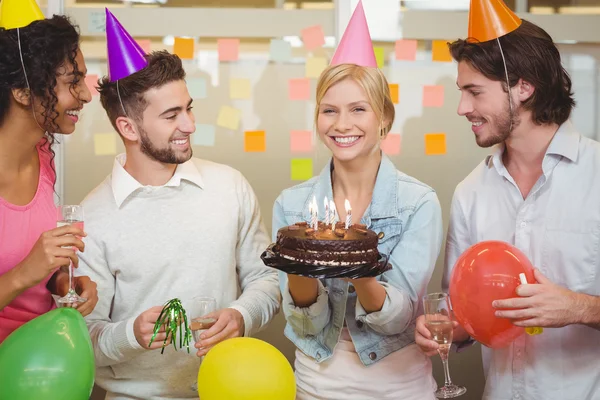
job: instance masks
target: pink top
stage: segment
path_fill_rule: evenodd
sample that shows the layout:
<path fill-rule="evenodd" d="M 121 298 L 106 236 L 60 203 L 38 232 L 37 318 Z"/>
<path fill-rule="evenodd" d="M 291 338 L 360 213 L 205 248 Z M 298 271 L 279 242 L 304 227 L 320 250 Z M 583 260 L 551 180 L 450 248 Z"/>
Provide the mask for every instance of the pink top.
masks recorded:
<path fill-rule="evenodd" d="M 35 196 L 29 204 L 22 206 L 12 205 L 0 197 L 0 276 L 13 268 L 26 257 L 42 233 L 56 227 L 57 213 L 53 198 L 55 174 L 52 169 L 50 162 L 51 158 L 46 146 L 42 146 L 43 141 L 37 146 L 40 162 L 40 170 L 38 186 Z M 37 285 L 26 290 L 0 311 L 0 343 L 13 331 L 30 320 L 49 311 L 55 307 L 54 301 L 46 285 L 51 275 Z"/>

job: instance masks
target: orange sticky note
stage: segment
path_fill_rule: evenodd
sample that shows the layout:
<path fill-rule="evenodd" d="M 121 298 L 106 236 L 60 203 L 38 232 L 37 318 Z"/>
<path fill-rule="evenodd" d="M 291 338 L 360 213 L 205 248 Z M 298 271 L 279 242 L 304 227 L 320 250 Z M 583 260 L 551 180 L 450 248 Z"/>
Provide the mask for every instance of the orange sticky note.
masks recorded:
<path fill-rule="evenodd" d="M 376 59 L 377 64 L 379 68 L 383 68 L 385 63 L 385 53 L 384 48 L 380 47 L 375 47 L 373 48 Z"/>
<path fill-rule="evenodd" d="M 401 138 L 401 134 L 395 134 L 389 133 L 386 137 L 381 143 L 380 147 L 383 152 L 388 155 L 396 155 L 400 153 Z"/>
<path fill-rule="evenodd" d="M 441 155 L 446 154 L 446 133 L 430 133 L 425 135 L 425 155 Z"/>
<path fill-rule="evenodd" d="M 187 38 L 175 37 L 174 45 L 173 50 L 174 54 L 178 55 L 182 59 L 194 59 L 194 38 Z"/>
<path fill-rule="evenodd" d="M 236 38 L 232 39 L 218 39 L 217 43 L 218 47 L 219 61 L 237 61 L 239 57 L 239 48 L 240 40 Z"/>
<path fill-rule="evenodd" d="M 310 179 L 313 175 L 313 167 L 311 158 L 299 158 L 297 159 L 291 159 L 290 168 L 291 166 L 291 179 L 294 180 L 301 181 Z"/>
<path fill-rule="evenodd" d="M 417 40 L 398 40 L 395 44 L 395 55 L 397 60 L 415 61 L 416 58 L 417 46 L 418 43 Z"/>
<path fill-rule="evenodd" d="M 390 95 L 393 103 L 396 104 L 400 103 L 399 102 L 399 85 L 397 84 L 389 84 Z"/>
<path fill-rule="evenodd" d="M 301 30 L 301 35 L 304 46 L 307 50 L 313 50 L 322 47 L 325 43 L 325 39 L 323 30 L 321 25 L 314 25 Z"/>
<path fill-rule="evenodd" d="M 135 40 L 145 53 L 150 53 L 151 51 L 151 40 L 146 39 L 143 39 L 139 40 Z"/>
<path fill-rule="evenodd" d="M 423 107 L 443 107 L 444 101 L 444 87 L 439 85 L 425 85 L 423 88 Z"/>
<path fill-rule="evenodd" d="M 86 75 L 85 80 L 86 85 L 87 85 L 89 90 L 90 90 L 92 96 L 96 96 L 99 95 L 99 94 L 96 88 L 98 85 L 98 75 L 94 74 L 88 74 L 90 75 Z"/>
<path fill-rule="evenodd" d="M 266 152 L 266 144 L 265 131 L 245 131 L 244 150 L 246 152 Z"/>
<path fill-rule="evenodd" d="M 313 148 L 312 139 L 313 133 L 310 131 L 291 131 L 290 140 L 290 149 L 292 153 L 312 152 Z"/>
<path fill-rule="evenodd" d="M 452 58 L 446 40 L 432 40 L 432 60 L 439 62 L 451 62 Z"/>
<path fill-rule="evenodd" d="M 289 96 L 290 100 L 310 100 L 310 80 L 307 78 L 295 78 L 289 80 Z"/>

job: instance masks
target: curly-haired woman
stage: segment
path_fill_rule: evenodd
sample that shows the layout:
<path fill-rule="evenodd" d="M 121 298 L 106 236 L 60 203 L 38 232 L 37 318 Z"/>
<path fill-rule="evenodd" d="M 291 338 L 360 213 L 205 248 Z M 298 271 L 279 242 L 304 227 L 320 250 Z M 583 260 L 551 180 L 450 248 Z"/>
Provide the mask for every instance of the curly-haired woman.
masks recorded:
<path fill-rule="evenodd" d="M 65 16 L 54 16 L 53 18 L 36 20 L 23 27 L 0 30 L 0 148 L 0 288 L 0 343 L 13 331 L 23 324 L 55 307 L 51 293 L 62 295 L 68 290 L 68 274 L 59 268 L 72 262 L 77 267 L 78 259 L 74 249 L 85 250 L 81 238 L 86 234 L 73 226 L 56 228 L 57 214 L 53 196 L 56 177 L 53 160 L 54 153 L 51 147 L 55 140 L 54 133 L 69 134 L 74 132 L 80 110 L 92 97 L 85 83 L 86 66 L 79 47 L 79 33 Z M 96 285 L 87 277 L 79 277 L 75 280 L 76 289 L 89 300 L 77 307 L 83 315 L 90 314 L 97 301 Z"/>

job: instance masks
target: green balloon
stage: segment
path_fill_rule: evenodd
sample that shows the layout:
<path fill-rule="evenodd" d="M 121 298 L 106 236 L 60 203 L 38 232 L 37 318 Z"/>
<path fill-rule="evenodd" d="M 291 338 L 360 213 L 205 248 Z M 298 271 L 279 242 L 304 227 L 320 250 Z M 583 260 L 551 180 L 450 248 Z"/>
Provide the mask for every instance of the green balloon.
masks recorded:
<path fill-rule="evenodd" d="M 20 327 L 7 337 L 0 347 L 0 400 L 88 400 L 93 388 L 95 370 L 93 348 L 85 321 L 79 312 L 71 308 L 57 308 L 30 321 Z"/>

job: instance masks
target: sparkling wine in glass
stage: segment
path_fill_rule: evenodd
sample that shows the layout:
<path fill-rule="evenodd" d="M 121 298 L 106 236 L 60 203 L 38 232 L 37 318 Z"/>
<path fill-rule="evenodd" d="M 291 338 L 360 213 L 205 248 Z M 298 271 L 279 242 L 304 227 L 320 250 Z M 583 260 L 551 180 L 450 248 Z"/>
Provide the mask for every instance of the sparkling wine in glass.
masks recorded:
<path fill-rule="evenodd" d="M 216 318 L 205 317 L 216 310 L 216 300 L 211 297 L 194 297 L 186 308 L 190 321 L 189 327 L 192 332 L 195 342 L 199 342 L 201 340 L 200 335 L 211 327 L 216 323 Z M 198 390 L 196 381 L 190 388 L 195 392 Z M 202 361 L 205 357 L 200 357 Z"/>
<path fill-rule="evenodd" d="M 423 300 L 425 317 L 425 322 L 432 335 L 433 340 L 437 342 L 439 346 L 438 351 L 443 364 L 445 380 L 445 385 L 435 392 L 435 396 L 442 399 L 453 398 L 460 396 L 466 393 L 466 388 L 452 383 L 450 376 L 448 362 L 449 351 L 452 343 L 453 329 L 453 320 L 452 309 L 449 296 L 445 293 L 433 293 L 424 296 Z"/>
<path fill-rule="evenodd" d="M 84 225 L 84 220 L 83 207 L 80 205 L 64 205 L 57 208 L 57 227 L 60 227 L 68 225 L 74 225 L 83 231 Z M 69 267 L 69 290 L 67 294 L 56 301 L 63 307 L 72 307 L 87 301 L 87 299 L 79 296 L 75 290 L 73 282 L 73 266 L 71 261 Z"/>

